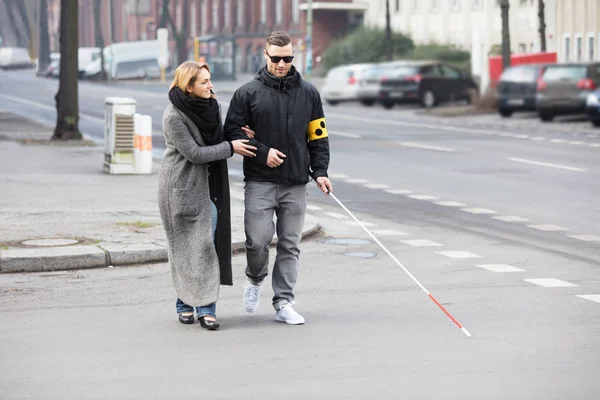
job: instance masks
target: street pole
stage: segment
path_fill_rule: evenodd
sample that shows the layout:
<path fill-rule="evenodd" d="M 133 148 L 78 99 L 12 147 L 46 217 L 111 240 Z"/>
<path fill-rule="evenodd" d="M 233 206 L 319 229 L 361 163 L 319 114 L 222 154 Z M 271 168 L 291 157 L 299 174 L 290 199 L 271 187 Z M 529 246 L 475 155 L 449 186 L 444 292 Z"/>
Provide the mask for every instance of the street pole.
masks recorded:
<path fill-rule="evenodd" d="M 386 57 L 388 61 L 392 61 L 393 56 L 392 51 L 392 37 L 391 30 L 390 11 L 390 7 L 389 0 L 386 0 L 386 29 L 385 33 L 386 49 Z"/>
<path fill-rule="evenodd" d="M 510 41 L 509 20 L 509 0 L 501 0 L 500 6 L 501 8 L 502 34 L 502 59 L 503 69 L 510 67 L 511 63 Z"/>
<path fill-rule="evenodd" d="M 312 0 L 308 0 L 307 5 L 307 11 L 306 34 L 306 78 L 309 79 L 311 75 L 312 69 L 312 29 L 313 17 Z"/>

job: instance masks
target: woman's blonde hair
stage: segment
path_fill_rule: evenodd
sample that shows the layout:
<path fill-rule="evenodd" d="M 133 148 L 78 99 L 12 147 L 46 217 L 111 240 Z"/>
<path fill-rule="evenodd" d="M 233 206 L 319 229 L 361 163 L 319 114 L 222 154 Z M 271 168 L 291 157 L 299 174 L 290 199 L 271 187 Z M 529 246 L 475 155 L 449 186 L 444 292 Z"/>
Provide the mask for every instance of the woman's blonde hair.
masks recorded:
<path fill-rule="evenodd" d="M 188 94 L 187 89 L 189 86 L 194 84 L 198 76 L 202 69 L 206 69 L 210 74 L 210 69 L 207 64 L 190 61 L 185 61 L 177 67 L 174 73 L 174 78 L 170 86 L 170 90 L 177 86 L 185 93 Z M 213 97 L 215 97 L 213 93 Z"/>

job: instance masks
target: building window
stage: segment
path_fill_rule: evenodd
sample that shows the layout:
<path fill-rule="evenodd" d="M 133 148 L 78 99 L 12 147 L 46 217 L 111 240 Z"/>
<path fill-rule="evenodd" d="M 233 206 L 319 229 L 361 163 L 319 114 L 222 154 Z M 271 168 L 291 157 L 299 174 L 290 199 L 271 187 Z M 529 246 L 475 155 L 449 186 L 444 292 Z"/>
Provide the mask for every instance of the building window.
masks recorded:
<path fill-rule="evenodd" d="M 218 2 L 213 1 L 212 4 L 212 26 L 213 28 L 217 28 L 219 25 L 219 13 Z"/>
<path fill-rule="evenodd" d="M 588 60 L 590 61 L 594 61 L 595 57 L 595 42 L 593 34 L 592 33 L 589 37 L 588 35 Z"/>
<path fill-rule="evenodd" d="M 458 10 L 460 7 L 460 0 L 451 0 L 451 6 L 452 10 Z"/>
<path fill-rule="evenodd" d="M 480 8 L 481 4 L 481 0 L 473 0 L 473 8 L 478 9 Z"/>
<path fill-rule="evenodd" d="M 275 9 L 275 22 L 276 24 L 280 24 L 282 23 L 283 15 L 283 11 L 282 7 L 283 7 L 282 1 L 284 0 L 276 0 Z"/>
<path fill-rule="evenodd" d="M 190 25 L 191 25 L 190 29 L 190 33 L 192 37 L 198 36 L 197 35 L 197 23 L 198 25 L 197 18 L 197 5 L 195 2 L 191 4 L 190 9 Z"/>
<path fill-rule="evenodd" d="M 400 12 L 401 8 L 401 0 L 395 0 L 395 11 L 396 13 Z"/>
<path fill-rule="evenodd" d="M 230 12 L 231 14 L 230 0 L 224 0 L 224 7 L 223 5 L 224 11 L 224 20 L 223 24 L 225 27 L 229 27 L 230 25 Z"/>
<path fill-rule="evenodd" d="M 580 35 L 576 37 L 576 61 L 578 62 L 582 61 L 583 57 L 583 40 L 581 36 Z"/>
<path fill-rule="evenodd" d="M 420 1 L 418 0 L 413 0 L 413 11 L 414 13 L 418 12 L 419 8 L 419 5 Z"/>
<path fill-rule="evenodd" d="M 243 24 L 243 20 L 244 12 L 243 7 L 244 1 L 242 0 L 238 0 L 237 3 L 237 26 L 242 26 Z"/>
<path fill-rule="evenodd" d="M 569 62 L 571 59 L 570 53 L 571 49 L 571 42 L 569 37 L 565 37 L 564 40 L 564 49 L 563 47 L 564 55 L 564 60 L 565 62 Z"/>
<path fill-rule="evenodd" d="M 527 48 L 526 44 L 522 43 L 521 42 L 518 46 L 518 52 L 521 54 L 523 54 L 527 52 Z"/>
<path fill-rule="evenodd" d="M 431 8 L 433 11 L 437 11 L 439 6 L 439 0 L 431 0 Z"/>
<path fill-rule="evenodd" d="M 299 20 L 299 0 L 292 0 L 292 21 L 294 22 L 298 22 Z"/>
<path fill-rule="evenodd" d="M 267 1 L 265 0 L 261 0 L 260 3 L 260 23 L 262 24 L 266 24 L 267 18 Z"/>
<path fill-rule="evenodd" d="M 530 43 L 529 51 L 530 53 L 534 53 L 535 46 L 534 43 Z"/>

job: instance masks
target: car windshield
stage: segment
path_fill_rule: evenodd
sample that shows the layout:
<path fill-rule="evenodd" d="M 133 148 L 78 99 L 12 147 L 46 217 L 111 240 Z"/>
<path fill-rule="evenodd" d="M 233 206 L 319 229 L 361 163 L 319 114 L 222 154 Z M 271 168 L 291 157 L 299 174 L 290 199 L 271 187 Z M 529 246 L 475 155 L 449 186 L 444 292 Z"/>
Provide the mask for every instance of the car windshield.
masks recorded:
<path fill-rule="evenodd" d="M 548 67 L 543 76 L 543 81 L 550 81 L 573 80 L 578 80 L 586 78 L 587 70 L 587 66 L 551 66 L 553 67 Z"/>
<path fill-rule="evenodd" d="M 534 82 L 536 78 L 535 69 L 530 67 L 514 67 L 510 68 L 503 73 L 500 79 L 501 81 L 510 82 Z"/>
<path fill-rule="evenodd" d="M 327 80 L 338 80 L 342 79 L 343 80 L 348 78 L 349 76 L 350 70 L 347 68 L 335 68 L 331 70 L 330 70 L 328 74 L 327 75 Z"/>
<path fill-rule="evenodd" d="M 412 66 L 397 66 L 392 68 L 387 76 L 389 78 L 397 78 L 415 75 L 418 73 L 418 67 Z"/>

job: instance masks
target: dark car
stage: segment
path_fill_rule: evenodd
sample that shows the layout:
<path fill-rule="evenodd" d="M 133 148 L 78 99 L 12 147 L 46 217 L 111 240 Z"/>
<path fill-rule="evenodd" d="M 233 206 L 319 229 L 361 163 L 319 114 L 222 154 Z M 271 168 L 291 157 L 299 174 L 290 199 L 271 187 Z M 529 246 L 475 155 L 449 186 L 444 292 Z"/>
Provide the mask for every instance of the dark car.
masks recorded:
<path fill-rule="evenodd" d="M 503 72 L 497 84 L 497 109 L 499 114 L 504 117 L 510 117 L 515 111 L 527 111 L 536 112 L 537 82 L 547 66 L 546 64 L 527 64 L 510 67 Z"/>
<path fill-rule="evenodd" d="M 471 101 L 472 90 L 478 92 L 478 86 L 468 74 L 446 64 L 434 62 L 412 62 L 397 65 L 380 81 L 379 100 L 385 108 L 392 108 L 395 103 L 418 102 L 424 107 L 430 108 L 442 102 L 462 100 Z"/>
<path fill-rule="evenodd" d="M 568 64 L 564 64 L 548 65 L 538 82 L 537 97 L 537 111 L 539 116 L 542 121 L 551 121 L 556 115 L 577 114 L 582 114 L 586 112 L 586 102 L 588 95 L 600 86 L 600 63 L 572 63 Z"/>
<path fill-rule="evenodd" d="M 588 95 L 586 102 L 586 110 L 588 117 L 593 125 L 600 128 L 600 89 L 596 89 L 596 90 Z"/>

